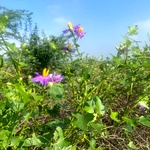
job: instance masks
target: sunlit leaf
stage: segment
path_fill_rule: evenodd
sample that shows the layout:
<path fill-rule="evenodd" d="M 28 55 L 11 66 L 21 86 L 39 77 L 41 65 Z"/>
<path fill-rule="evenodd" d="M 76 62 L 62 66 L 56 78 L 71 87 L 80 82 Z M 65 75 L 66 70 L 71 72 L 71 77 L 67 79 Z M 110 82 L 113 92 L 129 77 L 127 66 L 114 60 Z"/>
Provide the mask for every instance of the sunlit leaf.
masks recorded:
<path fill-rule="evenodd" d="M 78 120 L 74 121 L 74 125 L 75 125 L 79 128 L 83 130 L 86 130 L 87 128 L 87 124 L 91 121 L 93 120 L 94 116 L 93 114 L 88 113 L 83 115 L 79 114 L 75 114 L 75 116 L 78 118 L 76 119 Z"/>
<path fill-rule="evenodd" d="M 11 142 L 11 146 L 13 146 L 17 145 L 19 141 L 21 138 L 20 136 L 16 136 L 12 138 Z"/>
<path fill-rule="evenodd" d="M 18 52 L 18 48 L 16 47 L 15 43 L 11 43 L 6 41 L 5 44 L 6 42 L 7 47 L 9 47 L 12 51 L 17 52 Z"/>
<path fill-rule="evenodd" d="M 27 147 L 32 146 L 32 139 L 30 138 L 26 139 L 25 138 L 23 145 L 23 146 Z"/>
<path fill-rule="evenodd" d="M 150 117 L 146 117 L 142 116 L 139 118 L 139 123 L 140 123 L 148 127 L 150 127 Z"/>
<path fill-rule="evenodd" d="M 94 107 L 92 101 L 91 99 L 91 101 L 87 101 L 85 105 L 84 110 L 88 113 L 94 113 Z"/>
<path fill-rule="evenodd" d="M 92 138 L 90 141 L 90 146 L 89 150 L 95 150 L 96 144 L 96 140 Z"/>
<path fill-rule="evenodd" d="M 27 92 L 26 91 L 24 87 L 25 86 L 20 85 L 22 84 L 16 83 L 15 86 L 18 91 L 22 96 L 24 103 L 26 103 L 30 101 L 30 99 Z"/>
<path fill-rule="evenodd" d="M 123 117 L 123 120 L 127 123 L 134 127 L 137 125 L 137 120 L 134 118 Z"/>
<path fill-rule="evenodd" d="M 138 26 L 136 25 L 134 26 L 128 27 L 128 34 L 131 35 L 137 35 L 138 33 Z"/>
<path fill-rule="evenodd" d="M 37 146 L 41 146 L 42 144 L 39 138 L 38 139 L 35 133 L 33 133 L 32 136 L 32 141 L 33 145 Z"/>
<path fill-rule="evenodd" d="M 133 142 L 134 141 L 130 141 L 128 144 L 128 146 L 132 149 L 136 149 L 136 147 Z"/>
<path fill-rule="evenodd" d="M 3 140 L 1 141 L 6 140 L 7 140 L 10 133 L 10 131 L 6 130 L 1 130 L 0 133 L 0 140 Z"/>
<path fill-rule="evenodd" d="M 102 103 L 100 99 L 96 96 L 95 98 L 96 102 L 96 107 L 97 111 L 100 115 L 104 115 L 104 114 L 107 110 L 107 109 Z"/>
<path fill-rule="evenodd" d="M 0 31 L 5 32 L 5 25 L 7 24 L 8 18 L 7 16 L 2 16 L 0 19 Z"/>
<path fill-rule="evenodd" d="M 49 45 L 50 43 L 51 48 L 55 50 L 56 48 L 56 46 L 54 42 L 50 42 Z"/>
<path fill-rule="evenodd" d="M 63 149 L 61 148 L 68 146 L 68 143 L 65 139 L 63 134 L 63 130 L 59 127 L 57 127 L 55 132 L 54 133 L 54 139 L 56 142 L 54 145 L 54 147 L 59 148 Z"/>
<path fill-rule="evenodd" d="M 58 101 L 62 99 L 64 91 L 64 88 L 62 86 L 58 85 L 54 85 L 47 91 L 49 92 L 51 97 L 56 100 Z"/>
<path fill-rule="evenodd" d="M 106 127 L 102 124 L 90 122 L 89 125 L 90 123 L 90 127 L 91 126 L 100 134 L 103 132 L 103 128 Z"/>
<path fill-rule="evenodd" d="M 115 121 L 119 123 L 121 120 L 118 119 L 118 112 L 115 112 L 111 111 L 110 118 Z"/>

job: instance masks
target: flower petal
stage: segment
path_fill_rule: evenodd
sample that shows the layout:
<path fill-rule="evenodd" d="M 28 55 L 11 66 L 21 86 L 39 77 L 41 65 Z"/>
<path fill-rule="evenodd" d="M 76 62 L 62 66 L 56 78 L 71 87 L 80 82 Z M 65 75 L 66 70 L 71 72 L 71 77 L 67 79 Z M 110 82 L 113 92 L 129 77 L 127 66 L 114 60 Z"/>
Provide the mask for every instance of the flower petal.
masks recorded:
<path fill-rule="evenodd" d="M 33 82 L 41 82 L 39 83 L 43 86 L 47 85 L 47 83 L 48 83 L 50 79 L 50 75 L 48 75 L 45 77 L 41 76 L 43 75 L 39 75 L 33 78 L 31 78 L 29 79 Z"/>
<path fill-rule="evenodd" d="M 65 30 L 61 31 L 65 34 L 69 32 L 69 29 L 67 29 Z"/>
<path fill-rule="evenodd" d="M 40 75 L 37 76 L 33 78 L 30 78 L 31 81 L 36 82 L 40 82 L 41 81 L 43 77 Z"/>
<path fill-rule="evenodd" d="M 63 77 L 60 73 L 60 75 L 56 75 L 55 71 L 53 75 L 50 79 L 50 82 L 55 83 L 60 83 L 62 81 Z"/>

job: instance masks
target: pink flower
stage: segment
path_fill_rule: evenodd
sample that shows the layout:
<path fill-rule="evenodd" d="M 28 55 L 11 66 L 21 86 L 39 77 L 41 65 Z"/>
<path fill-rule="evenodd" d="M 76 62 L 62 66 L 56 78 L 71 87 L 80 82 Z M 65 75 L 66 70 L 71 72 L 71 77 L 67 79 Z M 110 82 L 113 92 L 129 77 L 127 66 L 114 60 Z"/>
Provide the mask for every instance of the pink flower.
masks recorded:
<path fill-rule="evenodd" d="M 41 82 L 39 83 L 43 86 L 46 86 L 48 84 L 53 84 L 51 85 L 59 83 L 62 81 L 63 77 L 61 74 L 57 75 L 56 75 L 55 71 L 53 74 L 49 74 L 49 70 L 46 70 L 46 68 L 44 68 L 41 76 L 38 72 L 35 72 L 36 77 L 31 78 L 29 79 L 33 82 Z"/>
<path fill-rule="evenodd" d="M 87 33 L 83 31 L 83 27 L 79 25 L 77 25 L 73 27 L 71 22 L 68 22 L 68 28 L 70 29 L 63 30 L 64 35 L 65 34 L 69 32 L 70 31 L 74 33 L 76 35 L 77 35 L 78 38 L 81 38 Z"/>
<path fill-rule="evenodd" d="M 52 84 L 59 83 L 62 81 L 63 77 L 61 74 L 57 75 L 56 74 L 55 72 L 54 72 L 51 77 L 50 80 L 50 82 L 54 83 Z"/>
<path fill-rule="evenodd" d="M 139 109 L 143 110 L 147 110 L 145 109 L 147 108 L 141 105 L 139 105 Z"/>
<path fill-rule="evenodd" d="M 35 72 L 36 77 L 31 78 L 29 79 L 33 82 L 40 82 L 42 86 L 48 85 L 46 84 L 49 82 L 50 78 L 49 70 L 46 70 L 46 68 L 44 68 L 41 76 L 38 72 Z"/>
<path fill-rule="evenodd" d="M 83 27 L 82 27 L 79 25 L 78 25 L 74 27 L 74 31 L 77 36 L 77 37 L 81 38 L 87 33 L 83 31 Z"/>
<path fill-rule="evenodd" d="M 71 44 L 69 42 L 67 46 L 64 46 L 63 45 L 62 50 L 72 53 L 76 52 L 75 51 L 75 50 L 71 48 Z"/>

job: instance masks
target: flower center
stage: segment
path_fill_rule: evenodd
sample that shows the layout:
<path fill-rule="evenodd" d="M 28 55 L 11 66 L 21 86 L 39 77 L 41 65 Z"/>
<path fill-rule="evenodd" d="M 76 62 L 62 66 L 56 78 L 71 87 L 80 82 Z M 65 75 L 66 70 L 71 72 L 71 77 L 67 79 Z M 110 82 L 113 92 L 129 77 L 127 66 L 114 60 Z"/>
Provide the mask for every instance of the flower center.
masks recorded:
<path fill-rule="evenodd" d="M 84 32 L 83 31 L 83 27 L 79 27 L 78 29 L 78 33 Z"/>
<path fill-rule="evenodd" d="M 43 77 L 46 77 L 49 73 L 49 69 L 44 68 L 42 74 Z"/>

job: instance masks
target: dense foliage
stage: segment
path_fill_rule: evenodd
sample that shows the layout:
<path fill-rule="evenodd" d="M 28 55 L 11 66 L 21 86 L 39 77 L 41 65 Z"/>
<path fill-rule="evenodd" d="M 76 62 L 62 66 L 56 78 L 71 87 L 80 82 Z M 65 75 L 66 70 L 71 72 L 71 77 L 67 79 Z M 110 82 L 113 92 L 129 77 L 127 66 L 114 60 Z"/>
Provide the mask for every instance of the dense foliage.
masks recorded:
<path fill-rule="evenodd" d="M 40 38 L 37 26 L 33 29 L 28 39 L 18 47 L 5 39 L 7 30 L 7 23 L 9 23 L 9 16 L 3 15 L 0 19 L 0 35 L 2 40 L 1 49 L 5 52 L 0 57 L 0 68 L 1 72 L 0 79 L 1 88 L 0 93 L 0 146 L 2 150 L 5 149 L 21 150 L 32 149 L 55 150 L 74 150 L 79 149 L 84 150 L 116 150 L 141 149 L 146 150 L 150 149 L 150 138 L 149 134 L 150 130 L 150 75 L 150 48 L 147 44 L 141 48 L 138 43 L 132 39 L 132 35 L 136 35 L 138 31 L 138 26 L 129 27 L 128 31 L 123 40 L 117 48 L 118 54 L 109 59 L 99 59 L 92 57 L 82 57 L 79 50 L 78 40 L 84 36 L 83 28 L 78 26 L 74 27 L 69 22 L 68 29 L 59 37 L 52 36 Z M 68 39 L 72 40 L 72 44 L 68 43 Z"/>

